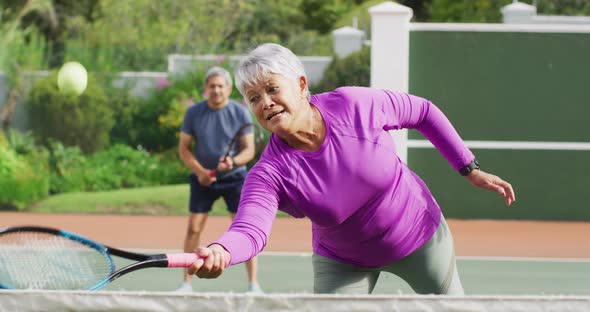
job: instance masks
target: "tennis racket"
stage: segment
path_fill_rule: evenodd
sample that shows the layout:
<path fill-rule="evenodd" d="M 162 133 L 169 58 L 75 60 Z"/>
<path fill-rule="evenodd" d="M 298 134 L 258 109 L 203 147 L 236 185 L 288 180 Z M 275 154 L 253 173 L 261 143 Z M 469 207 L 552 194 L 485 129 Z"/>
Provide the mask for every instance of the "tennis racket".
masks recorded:
<path fill-rule="evenodd" d="M 174 268 L 181 268 L 188 267 L 198 259 L 197 255 L 193 253 L 161 254 L 147 255 L 122 250 L 110 247 L 68 231 L 51 228 L 34 226 L 0 228 L 0 289 L 35 289 L 72 290 L 76 289 L 95 290 L 101 289 L 109 283 L 121 276 L 140 269 L 153 267 Z M 116 271 L 112 256 L 138 261 Z"/>
<path fill-rule="evenodd" d="M 233 156 L 234 149 L 236 145 L 244 134 L 248 133 L 248 130 L 252 129 L 254 136 L 254 141 L 255 155 L 259 155 L 262 151 L 264 143 L 264 134 L 260 126 L 254 123 L 247 123 L 242 125 L 234 135 L 223 158 L 224 159 Z M 216 170 L 210 170 L 210 176 L 216 176 L 218 177 L 223 176 L 224 172 L 219 172 Z M 256 157 L 253 158 L 256 159 Z"/>

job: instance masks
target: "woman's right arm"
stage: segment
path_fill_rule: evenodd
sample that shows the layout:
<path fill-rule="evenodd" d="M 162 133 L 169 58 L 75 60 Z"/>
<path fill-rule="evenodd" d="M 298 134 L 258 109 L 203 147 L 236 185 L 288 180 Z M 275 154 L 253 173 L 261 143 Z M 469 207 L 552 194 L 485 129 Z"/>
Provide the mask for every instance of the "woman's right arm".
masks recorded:
<path fill-rule="evenodd" d="M 259 166 L 255 166 L 249 173 L 244 183 L 238 211 L 229 229 L 214 242 L 206 247 L 200 247 L 195 251 L 200 258 L 188 270 L 188 274 L 195 274 L 201 278 L 216 278 L 220 276 L 226 267 L 246 261 L 254 257 L 263 250 L 267 243 L 278 208 L 279 198 L 277 184 L 278 180 L 271 178 L 279 173 L 261 170 Z"/>
<path fill-rule="evenodd" d="M 244 262 L 254 257 L 263 250 L 267 243 L 278 208 L 279 202 L 279 190 L 280 180 L 276 171 L 258 164 L 249 171 L 243 186 L 240 201 L 237 213 L 229 229 L 219 238 L 213 243 L 223 246 L 224 249 L 228 251 L 231 257 L 229 265 L 233 265 L 239 263 Z"/>
<path fill-rule="evenodd" d="M 206 278 L 210 279 L 219 277 L 223 272 L 224 269 L 228 266 L 230 257 L 229 252 L 223 248 L 223 246 L 217 244 L 213 244 L 207 247 L 200 247 L 195 251 L 199 258 L 187 271 L 190 275 L 196 274 L 200 278 Z"/>

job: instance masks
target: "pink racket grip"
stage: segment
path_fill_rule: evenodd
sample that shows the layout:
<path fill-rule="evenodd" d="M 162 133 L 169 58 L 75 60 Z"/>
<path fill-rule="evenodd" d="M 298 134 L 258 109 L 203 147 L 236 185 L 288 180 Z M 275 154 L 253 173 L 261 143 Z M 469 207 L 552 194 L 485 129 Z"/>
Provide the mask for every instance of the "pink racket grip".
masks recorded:
<path fill-rule="evenodd" d="M 210 170 L 209 172 L 209 176 L 212 177 L 216 177 L 216 172 L 217 174 L 216 170 Z"/>
<path fill-rule="evenodd" d="M 168 260 L 168 267 L 171 268 L 184 268 L 189 267 L 200 257 L 193 253 L 176 253 L 172 254 L 166 254 L 166 256 Z"/>

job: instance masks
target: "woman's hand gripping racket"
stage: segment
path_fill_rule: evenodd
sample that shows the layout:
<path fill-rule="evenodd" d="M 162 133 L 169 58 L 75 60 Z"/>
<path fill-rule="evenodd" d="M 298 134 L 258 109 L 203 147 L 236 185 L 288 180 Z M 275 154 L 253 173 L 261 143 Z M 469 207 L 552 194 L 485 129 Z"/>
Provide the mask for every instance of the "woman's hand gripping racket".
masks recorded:
<path fill-rule="evenodd" d="M 124 251 L 104 245 L 68 231 L 36 226 L 0 228 L 0 289 L 38 289 L 69 290 L 78 289 L 97 290 L 102 288 L 110 282 L 121 276 L 139 269 L 154 267 L 173 268 L 183 268 L 191 266 L 199 257 L 193 253 L 162 254 L 148 255 Z M 112 256 L 116 256 L 137 262 L 116 270 Z"/>
<path fill-rule="evenodd" d="M 246 123 L 239 128 L 234 135 L 231 141 L 225 154 L 220 160 L 225 161 L 228 157 L 232 157 L 236 145 L 240 141 L 241 137 L 249 132 L 251 129 L 253 133 L 254 143 L 254 159 L 261 153 L 263 148 L 264 142 L 264 134 L 260 126 L 254 123 Z M 226 171 L 220 171 L 216 169 L 210 171 L 209 175 L 212 177 L 219 177 L 223 175 Z"/>

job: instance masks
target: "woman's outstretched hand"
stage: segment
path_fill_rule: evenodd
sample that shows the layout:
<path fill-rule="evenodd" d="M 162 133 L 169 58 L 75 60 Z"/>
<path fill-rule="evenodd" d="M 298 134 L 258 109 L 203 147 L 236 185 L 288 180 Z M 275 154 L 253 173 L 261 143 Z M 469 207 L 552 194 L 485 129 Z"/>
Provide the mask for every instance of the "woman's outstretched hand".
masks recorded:
<path fill-rule="evenodd" d="M 495 192 L 505 197 L 506 203 L 508 205 L 515 201 L 515 194 L 511 184 L 503 180 L 497 176 L 487 173 L 481 170 L 473 170 L 466 176 L 472 184 L 478 187 L 483 189 L 487 189 Z"/>
<path fill-rule="evenodd" d="M 192 275 L 196 275 L 200 278 L 214 279 L 220 276 L 229 263 L 230 255 L 221 245 L 213 244 L 208 247 L 199 247 L 195 252 L 200 258 L 188 268 L 187 272 Z"/>

